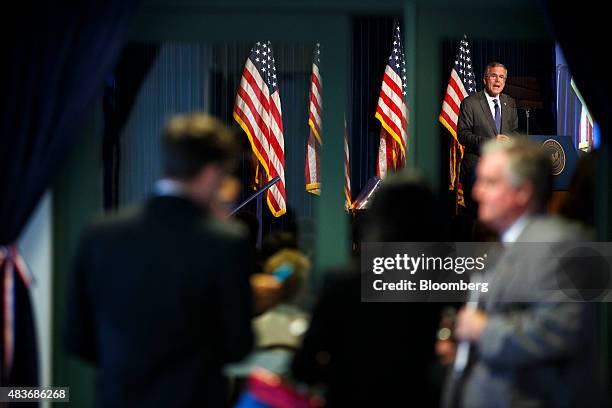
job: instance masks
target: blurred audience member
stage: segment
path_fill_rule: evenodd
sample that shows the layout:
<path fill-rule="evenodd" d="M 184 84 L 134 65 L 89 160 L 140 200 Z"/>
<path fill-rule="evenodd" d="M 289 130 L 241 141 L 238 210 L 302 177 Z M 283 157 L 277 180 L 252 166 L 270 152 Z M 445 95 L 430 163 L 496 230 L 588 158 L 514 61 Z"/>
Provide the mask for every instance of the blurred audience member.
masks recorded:
<path fill-rule="evenodd" d="M 265 236 L 262 243 L 261 253 L 263 262 L 264 262 L 270 257 L 282 249 L 297 249 L 298 247 L 297 237 L 294 233 L 286 231 L 272 231 Z"/>
<path fill-rule="evenodd" d="M 579 241 L 582 236 L 580 229 L 557 217 L 547 216 L 542 212 L 551 193 L 552 181 L 550 160 L 537 143 L 526 140 L 515 139 L 506 143 L 486 142 L 477 171 L 477 178 L 473 191 L 474 199 L 479 203 L 478 216 L 480 220 L 498 232 L 507 248 L 492 274 L 486 278 L 490 283 L 489 290 L 480 301 L 484 309 L 464 308 L 458 313 L 455 334 L 458 340 L 470 342 L 475 347 L 474 358 L 465 373 L 465 383 L 461 392 L 445 400 L 450 406 L 479 407 L 525 406 L 536 407 L 566 407 L 601 406 L 600 381 L 598 365 L 599 349 L 593 304 L 566 301 L 560 290 L 541 290 L 559 284 L 560 260 L 552 256 L 531 257 L 525 253 L 525 247 L 511 244 L 520 242 L 566 243 Z"/>
<path fill-rule="evenodd" d="M 293 249 L 281 249 L 265 262 L 263 273 L 272 276 L 283 284 L 282 295 L 279 303 L 253 320 L 256 342 L 256 347 L 261 348 L 286 347 L 292 349 L 298 347 L 309 322 L 309 317 L 303 307 L 308 289 L 310 262 L 301 252 Z"/>
<path fill-rule="evenodd" d="M 257 369 L 264 369 L 277 375 L 286 375 L 295 350 L 301 343 L 302 338 L 309 324 L 309 315 L 301 305 L 308 290 L 308 276 L 310 268 L 310 261 L 301 253 L 294 249 L 282 249 L 267 260 L 260 275 L 269 277 L 282 285 L 281 295 L 278 303 L 253 319 L 253 327 L 255 334 L 256 346 L 252 353 L 243 361 L 226 366 L 224 372 L 228 377 L 233 379 L 233 388 L 232 397 L 235 401 L 245 391 L 246 379 Z"/>
<path fill-rule="evenodd" d="M 440 311 L 439 304 L 395 303 L 361 303 L 361 282 L 358 263 L 354 263 L 340 271 L 332 271 L 313 312 L 311 324 L 292 364 L 292 372 L 296 381 L 313 385 L 318 384 L 326 387 L 327 406 L 334 407 L 363 406 L 407 406 L 418 401 L 421 406 L 437 406 L 438 394 L 430 383 L 428 370 L 434 359 L 434 343 Z M 417 175 L 407 171 L 394 176 L 389 175 L 374 199 L 364 229 L 365 240 L 393 242 L 437 241 L 444 240 L 440 223 L 438 200 Z"/>
<path fill-rule="evenodd" d="M 284 231 L 276 230 L 271 232 L 270 232 L 263 237 L 258 259 L 257 262 L 257 270 L 262 273 L 265 262 L 272 256 L 282 249 L 298 249 L 298 244 L 296 235 L 289 231 Z"/>
<path fill-rule="evenodd" d="M 164 178 L 157 183 L 155 195 L 132 211 L 124 211 L 92 225 L 84 233 L 78 249 L 74 272 L 69 288 L 64 343 L 68 351 L 96 366 L 98 378 L 98 406 L 111 407 L 196 406 L 225 406 L 227 396 L 225 382 L 221 374 L 221 365 L 242 358 L 251 349 L 253 338 L 251 326 L 252 300 L 249 278 L 252 265 L 249 261 L 246 241 L 231 225 L 215 221 L 210 208 L 216 198 L 221 184 L 232 167 L 237 150 L 234 135 L 219 121 L 202 113 L 172 117 L 163 135 L 162 144 Z"/>

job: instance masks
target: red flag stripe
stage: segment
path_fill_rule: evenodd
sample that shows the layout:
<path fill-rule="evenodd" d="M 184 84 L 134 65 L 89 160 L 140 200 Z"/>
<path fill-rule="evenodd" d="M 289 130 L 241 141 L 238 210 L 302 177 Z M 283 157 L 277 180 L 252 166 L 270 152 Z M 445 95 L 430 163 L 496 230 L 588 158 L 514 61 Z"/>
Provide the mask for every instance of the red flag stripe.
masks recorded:
<path fill-rule="evenodd" d="M 260 139 L 255 136 L 256 134 L 253 128 L 249 119 L 242 109 L 238 105 L 234 109 L 234 116 L 241 125 L 247 134 L 252 145 L 252 147 L 262 164 L 268 173 L 267 165 L 268 159 L 267 153 L 262 144 Z"/>
<path fill-rule="evenodd" d="M 447 88 L 446 95 L 450 97 L 454 102 L 457 106 L 459 106 L 461 102 L 465 97 L 459 92 L 461 91 L 457 89 L 458 87 L 453 78 L 451 78 Z"/>
<path fill-rule="evenodd" d="M 401 96 L 396 94 L 395 91 L 390 88 L 386 82 L 383 82 L 381 88 L 381 92 L 379 96 L 379 103 L 381 98 L 384 94 L 389 102 L 390 100 L 394 106 L 397 107 L 397 116 L 405 119 L 405 112 L 404 114 L 405 105 Z"/>
<path fill-rule="evenodd" d="M 449 126 L 456 132 L 457 130 L 457 122 L 451 119 L 446 111 L 443 111 L 442 110 L 441 115 Z"/>
<path fill-rule="evenodd" d="M 316 64 L 313 64 L 313 71 L 311 75 L 312 87 L 316 88 L 317 92 L 317 94 L 320 94 L 319 90 L 322 89 L 319 70 Z"/>
<path fill-rule="evenodd" d="M 319 82 L 319 78 L 318 74 L 313 73 L 311 77 L 312 82 L 311 91 L 311 92 L 315 97 L 317 101 L 321 101 L 321 87 Z M 314 66 L 313 64 L 313 69 L 317 69 L 315 64 Z"/>
<path fill-rule="evenodd" d="M 321 122 L 320 117 L 321 108 L 317 99 L 315 95 L 311 93 L 310 100 L 310 107 L 309 112 L 313 115 L 316 120 L 316 122 L 320 123 Z"/>
<path fill-rule="evenodd" d="M 390 128 L 390 131 L 395 134 L 392 135 L 396 137 L 396 142 L 399 138 L 398 142 L 403 140 L 402 135 L 401 127 L 400 129 L 401 123 L 396 123 L 397 117 L 394 121 L 388 116 L 386 114 L 383 109 L 378 106 L 376 111 L 381 117 L 380 119 L 384 126 Z"/>
<path fill-rule="evenodd" d="M 390 101 L 389 107 L 393 106 L 397 108 L 395 111 L 397 116 L 405 120 L 406 114 L 405 116 L 406 107 L 401 96 L 396 94 L 395 91 L 390 88 L 386 82 L 383 82 L 381 88 L 381 92 L 379 96 L 379 103 L 382 102 L 380 98 L 384 95 L 386 97 L 385 101 Z"/>
<path fill-rule="evenodd" d="M 458 105 L 456 102 L 452 97 L 451 95 L 447 93 L 444 98 L 443 103 L 443 105 L 455 115 L 458 115 L 460 108 L 460 102 Z"/>
<path fill-rule="evenodd" d="M 461 100 L 468 96 L 468 92 L 466 90 L 464 85 L 458 75 L 455 69 L 454 68 L 451 72 L 450 80 L 449 82 Z"/>
<path fill-rule="evenodd" d="M 271 115 L 274 119 L 273 125 L 272 124 L 271 129 L 277 133 L 278 138 L 284 142 L 282 116 L 280 98 L 278 91 L 269 96 L 271 101 L 270 106 Z M 274 126 L 276 123 L 277 130 Z"/>
<path fill-rule="evenodd" d="M 444 115 L 445 120 L 452 122 L 452 128 L 456 130 L 457 126 L 458 116 L 455 112 L 446 105 L 443 105 L 440 115 L 440 116 Z"/>
<path fill-rule="evenodd" d="M 387 67 L 383 77 L 383 82 L 387 84 L 392 91 L 402 99 L 403 94 L 401 84 L 401 79 L 388 67 Z"/>
<path fill-rule="evenodd" d="M 385 104 L 386 109 L 382 108 L 388 115 L 390 117 L 399 121 L 399 123 L 396 122 L 398 126 L 401 130 L 405 129 L 406 121 L 400 105 L 397 105 L 394 100 L 392 100 L 386 92 L 385 86 L 383 85 L 380 95 L 379 100 L 379 107 L 381 102 Z"/>
<path fill-rule="evenodd" d="M 270 144 L 269 157 L 275 168 L 281 177 L 284 183 L 284 169 L 283 171 L 284 159 L 282 162 L 278 154 L 282 157 L 283 153 L 279 145 L 278 141 L 271 137 Z"/>
<path fill-rule="evenodd" d="M 266 124 L 267 122 L 267 117 L 266 112 L 262 110 L 261 105 L 256 106 L 253 99 L 245 89 L 241 87 L 238 90 L 238 96 L 241 102 L 240 105 L 241 109 L 248 108 L 248 110 L 251 115 L 253 122 L 256 126 L 254 129 L 255 131 L 255 136 L 260 139 L 264 139 L 269 134 L 269 130 Z"/>
<path fill-rule="evenodd" d="M 260 116 L 259 111 L 253 103 L 252 99 L 246 93 L 242 87 L 238 91 L 238 97 L 239 103 L 235 106 L 240 109 L 242 113 L 241 116 L 245 119 L 247 119 L 251 131 L 251 135 L 258 141 L 262 150 L 266 155 L 266 168 L 268 163 L 270 149 L 268 140 L 269 130 L 265 123 L 265 120 Z"/>
<path fill-rule="evenodd" d="M 248 59 L 243 73 L 243 77 L 244 83 L 241 79 L 241 87 L 244 87 L 248 83 L 253 90 L 257 97 L 258 102 L 263 108 L 267 113 L 269 110 L 269 93 L 268 88 L 263 79 L 259 73 L 254 65 Z"/>

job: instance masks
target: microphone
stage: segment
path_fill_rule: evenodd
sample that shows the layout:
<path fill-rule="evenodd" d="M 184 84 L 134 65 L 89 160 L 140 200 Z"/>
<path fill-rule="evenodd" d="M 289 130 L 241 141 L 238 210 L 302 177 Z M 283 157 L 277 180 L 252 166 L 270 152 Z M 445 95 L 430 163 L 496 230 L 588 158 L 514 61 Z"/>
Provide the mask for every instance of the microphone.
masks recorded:
<path fill-rule="evenodd" d="M 529 136 L 529 125 L 530 111 L 533 109 L 529 106 L 515 106 L 510 108 L 517 110 L 515 111 L 521 110 L 525 112 L 526 122 L 526 135 Z"/>

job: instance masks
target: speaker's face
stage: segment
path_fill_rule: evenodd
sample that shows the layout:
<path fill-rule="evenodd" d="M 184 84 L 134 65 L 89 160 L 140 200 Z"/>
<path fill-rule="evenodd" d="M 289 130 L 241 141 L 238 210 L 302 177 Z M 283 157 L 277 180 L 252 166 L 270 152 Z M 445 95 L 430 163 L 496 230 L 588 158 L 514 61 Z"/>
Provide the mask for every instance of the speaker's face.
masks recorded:
<path fill-rule="evenodd" d="M 505 83 L 507 76 L 507 70 L 503 67 L 496 67 L 488 68 L 483 80 L 487 93 L 491 96 L 495 97 L 499 95 L 504 89 Z"/>

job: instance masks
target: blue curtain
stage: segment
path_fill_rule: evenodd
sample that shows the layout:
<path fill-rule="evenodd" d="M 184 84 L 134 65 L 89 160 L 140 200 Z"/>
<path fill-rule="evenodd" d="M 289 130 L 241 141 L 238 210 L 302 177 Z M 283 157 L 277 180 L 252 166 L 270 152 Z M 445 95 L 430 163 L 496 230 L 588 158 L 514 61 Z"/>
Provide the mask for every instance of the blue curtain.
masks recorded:
<path fill-rule="evenodd" d="M 83 121 L 93 104 L 102 94 L 104 79 L 112 69 L 125 40 L 128 28 L 136 9 L 136 0 L 29 1 L 12 2 L 13 12 L 6 11 L 2 29 L 11 34 L 4 35 L 3 62 L 0 66 L 1 95 L 0 103 L 0 247 L 10 247 L 17 238 L 43 193 L 47 188 L 73 143 Z M 13 293 L 14 327 L 14 348 L 12 370 L 2 373 L 2 386 L 16 385 L 29 386 L 38 384 L 36 343 L 30 302 L 26 284 L 15 275 L 15 289 Z M 2 364 L 8 363 L 6 345 L 2 341 Z M 5 305 L 5 292 L 0 290 L 0 304 Z M 3 278 L 11 271 L 0 266 Z M 6 323 L 2 312 L 2 328 Z"/>
<path fill-rule="evenodd" d="M 103 182 L 104 186 L 104 208 L 108 210 L 117 208 L 119 203 L 121 152 L 120 148 L 121 132 L 129 117 L 136 98 L 143 81 L 157 57 L 159 53 L 159 45 L 132 44 L 125 47 L 122 52 L 113 74 L 107 78 L 104 93 L 103 109 L 104 113 L 104 135 L 103 152 L 104 174 Z"/>

